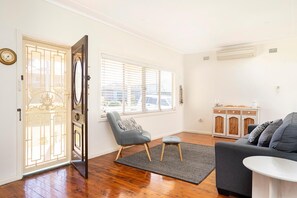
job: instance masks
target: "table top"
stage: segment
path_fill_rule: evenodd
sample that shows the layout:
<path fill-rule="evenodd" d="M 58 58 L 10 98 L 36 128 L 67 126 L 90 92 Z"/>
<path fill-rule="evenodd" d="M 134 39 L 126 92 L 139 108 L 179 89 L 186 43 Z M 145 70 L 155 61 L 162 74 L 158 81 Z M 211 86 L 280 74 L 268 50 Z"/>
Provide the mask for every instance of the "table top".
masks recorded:
<path fill-rule="evenodd" d="M 270 177 L 286 181 L 295 182 L 297 182 L 297 162 L 295 161 L 281 158 L 266 156 L 252 156 L 244 159 L 243 162 L 244 166 L 245 166 L 249 169 L 257 173 Z"/>

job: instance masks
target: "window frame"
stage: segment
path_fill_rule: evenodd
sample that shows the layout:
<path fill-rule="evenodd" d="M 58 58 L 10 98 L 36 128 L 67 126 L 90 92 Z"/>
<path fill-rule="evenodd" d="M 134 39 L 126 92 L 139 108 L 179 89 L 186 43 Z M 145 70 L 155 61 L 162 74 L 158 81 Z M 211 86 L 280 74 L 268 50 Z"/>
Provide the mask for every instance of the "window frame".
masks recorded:
<path fill-rule="evenodd" d="M 123 82 L 122 86 L 123 90 L 122 99 L 121 98 L 122 103 L 120 115 L 127 116 L 134 115 L 151 114 L 168 113 L 176 111 L 176 99 L 177 99 L 176 95 L 177 91 L 175 90 L 176 84 L 176 76 L 174 72 L 168 70 L 164 70 L 159 67 L 153 66 L 150 64 L 143 63 L 119 56 L 115 56 L 108 53 L 100 53 L 100 97 L 99 114 L 100 118 L 106 118 L 106 114 L 108 111 L 104 113 L 102 109 L 103 104 L 102 97 L 103 90 L 102 83 L 103 85 L 102 70 L 104 67 L 104 60 L 117 61 L 123 64 L 123 73 L 125 73 L 125 65 L 132 65 L 143 68 L 141 70 L 142 73 L 141 78 L 142 85 L 141 83 L 142 90 L 141 97 L 145 99 L 141 103 L 141 111 L 131 112 L 126 112 L 125 109 L 126 104 L 125 103 L 125 74 L 122 81 Z M 146 92 L 147 85 L 146 84 L 146 69 L 152 69 L 158 71 L 158 85 L 157 83 L 158 89 L 158 109 L 154 110 L 147 110 L 146 106 L 146 98 L 148 94 Z M 161 109 L 161 72 L 171 72 L 171 87 L 172 85 L 171 92 L 171 108 L 165 109 Z"/>

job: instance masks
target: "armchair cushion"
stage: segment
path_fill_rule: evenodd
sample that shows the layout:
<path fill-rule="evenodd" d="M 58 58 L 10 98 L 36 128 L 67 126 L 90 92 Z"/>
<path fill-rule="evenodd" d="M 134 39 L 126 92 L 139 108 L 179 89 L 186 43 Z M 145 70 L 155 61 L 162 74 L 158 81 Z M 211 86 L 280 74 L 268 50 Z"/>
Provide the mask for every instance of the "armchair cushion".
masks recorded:
<path fill-rule="evenodd" d="M 125 131 L 127 130 L 127 128 L 123 122 L 121 121 L 123 120 L 118 120 L 117 123 L 120 128 Z"/>
<path fill-rule="evenodd" d="M 134 130 L 131 130 L 127 131 L 123 132 L 125 133 L 121 133 L 121 145 L 123 146 L 139 144 L 143 144 L 151 141 L 150 135 L 149 133 L 145 131 L 141 132 Z"/>
<path fill-rule="evenodd" d="M 140 132 L 143 131 L 142 127 L 138 124 L 136 123 L 135 119 L 131 117 L 131 118 L 124 119 L 122 120 L 118 120 L 117 122 L 120 128 L 125 131 L 130 130 L 136 130 Z"/>

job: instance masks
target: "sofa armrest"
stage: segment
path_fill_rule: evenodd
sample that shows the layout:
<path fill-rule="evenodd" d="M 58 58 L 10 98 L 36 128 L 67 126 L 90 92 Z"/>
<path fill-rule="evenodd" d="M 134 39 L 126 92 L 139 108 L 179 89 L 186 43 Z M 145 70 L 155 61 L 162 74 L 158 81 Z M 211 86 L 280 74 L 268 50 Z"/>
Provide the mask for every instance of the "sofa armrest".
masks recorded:
<path fill-rule="evenodd" d="M 244 158 L 251 156 L 260 156 L 258 155 L 267 156 L 272 156 L 284 158 L 293 160 L 297 161 L 297 153 L 289 153 L 278 151 L 265 147 L 258 147 L 254 145 L 247 145 L 235 143 L 225 142 L 219 142 L 215 144 L 216 172 L 216 184 L 217 188 L 236 193 L 246 196 L 251 196 L 252 188 L 252 172 L 244 166 L 242 162 Z"/>
<path fill-rule="evenodd" d="M 248 125 L 248 134 L 250 134 L 253 130 L 254 129 L 259 125 L 257 124 L 252 124 Z"/>

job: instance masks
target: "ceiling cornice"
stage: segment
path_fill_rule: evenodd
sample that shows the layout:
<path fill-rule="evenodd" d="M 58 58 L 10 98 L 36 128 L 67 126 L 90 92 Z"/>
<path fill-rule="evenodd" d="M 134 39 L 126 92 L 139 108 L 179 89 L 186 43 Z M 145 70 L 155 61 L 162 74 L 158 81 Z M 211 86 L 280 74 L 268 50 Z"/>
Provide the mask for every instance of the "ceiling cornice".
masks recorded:
<path fill-rule="evenodd" d="M 186 54 L 187 52 L 183 50 L 175 48 L 166 44 L 146 36 L 143 34 L 139 32 L 135 33 L 135 31 L 130 30 L 127 28 L 121 27 L 123 26 L 119 24 L 115 24 L 115 20 L 103 14 L 95 14 L 95 12 L 91 9 L 82 5 L 77 3 L 70 0 L 72 3 L 80 6 L 89 11 L 88 13 L 93 13 L 91 14 L 87 14 L 75 8 L 73 8 L 55 0 L 44 0 L 47 1 L 47 2 L 59 7 L 67 10 L 85 17 L 116 29 L 129 34 L 140 39 L 147 41 L 159 46 L 173 51 L 180 54 Z M 109 21 L 106 20 L 108 17 Z M 103 19 L 101 18 L 105 18 L 105 20 Z"/>

